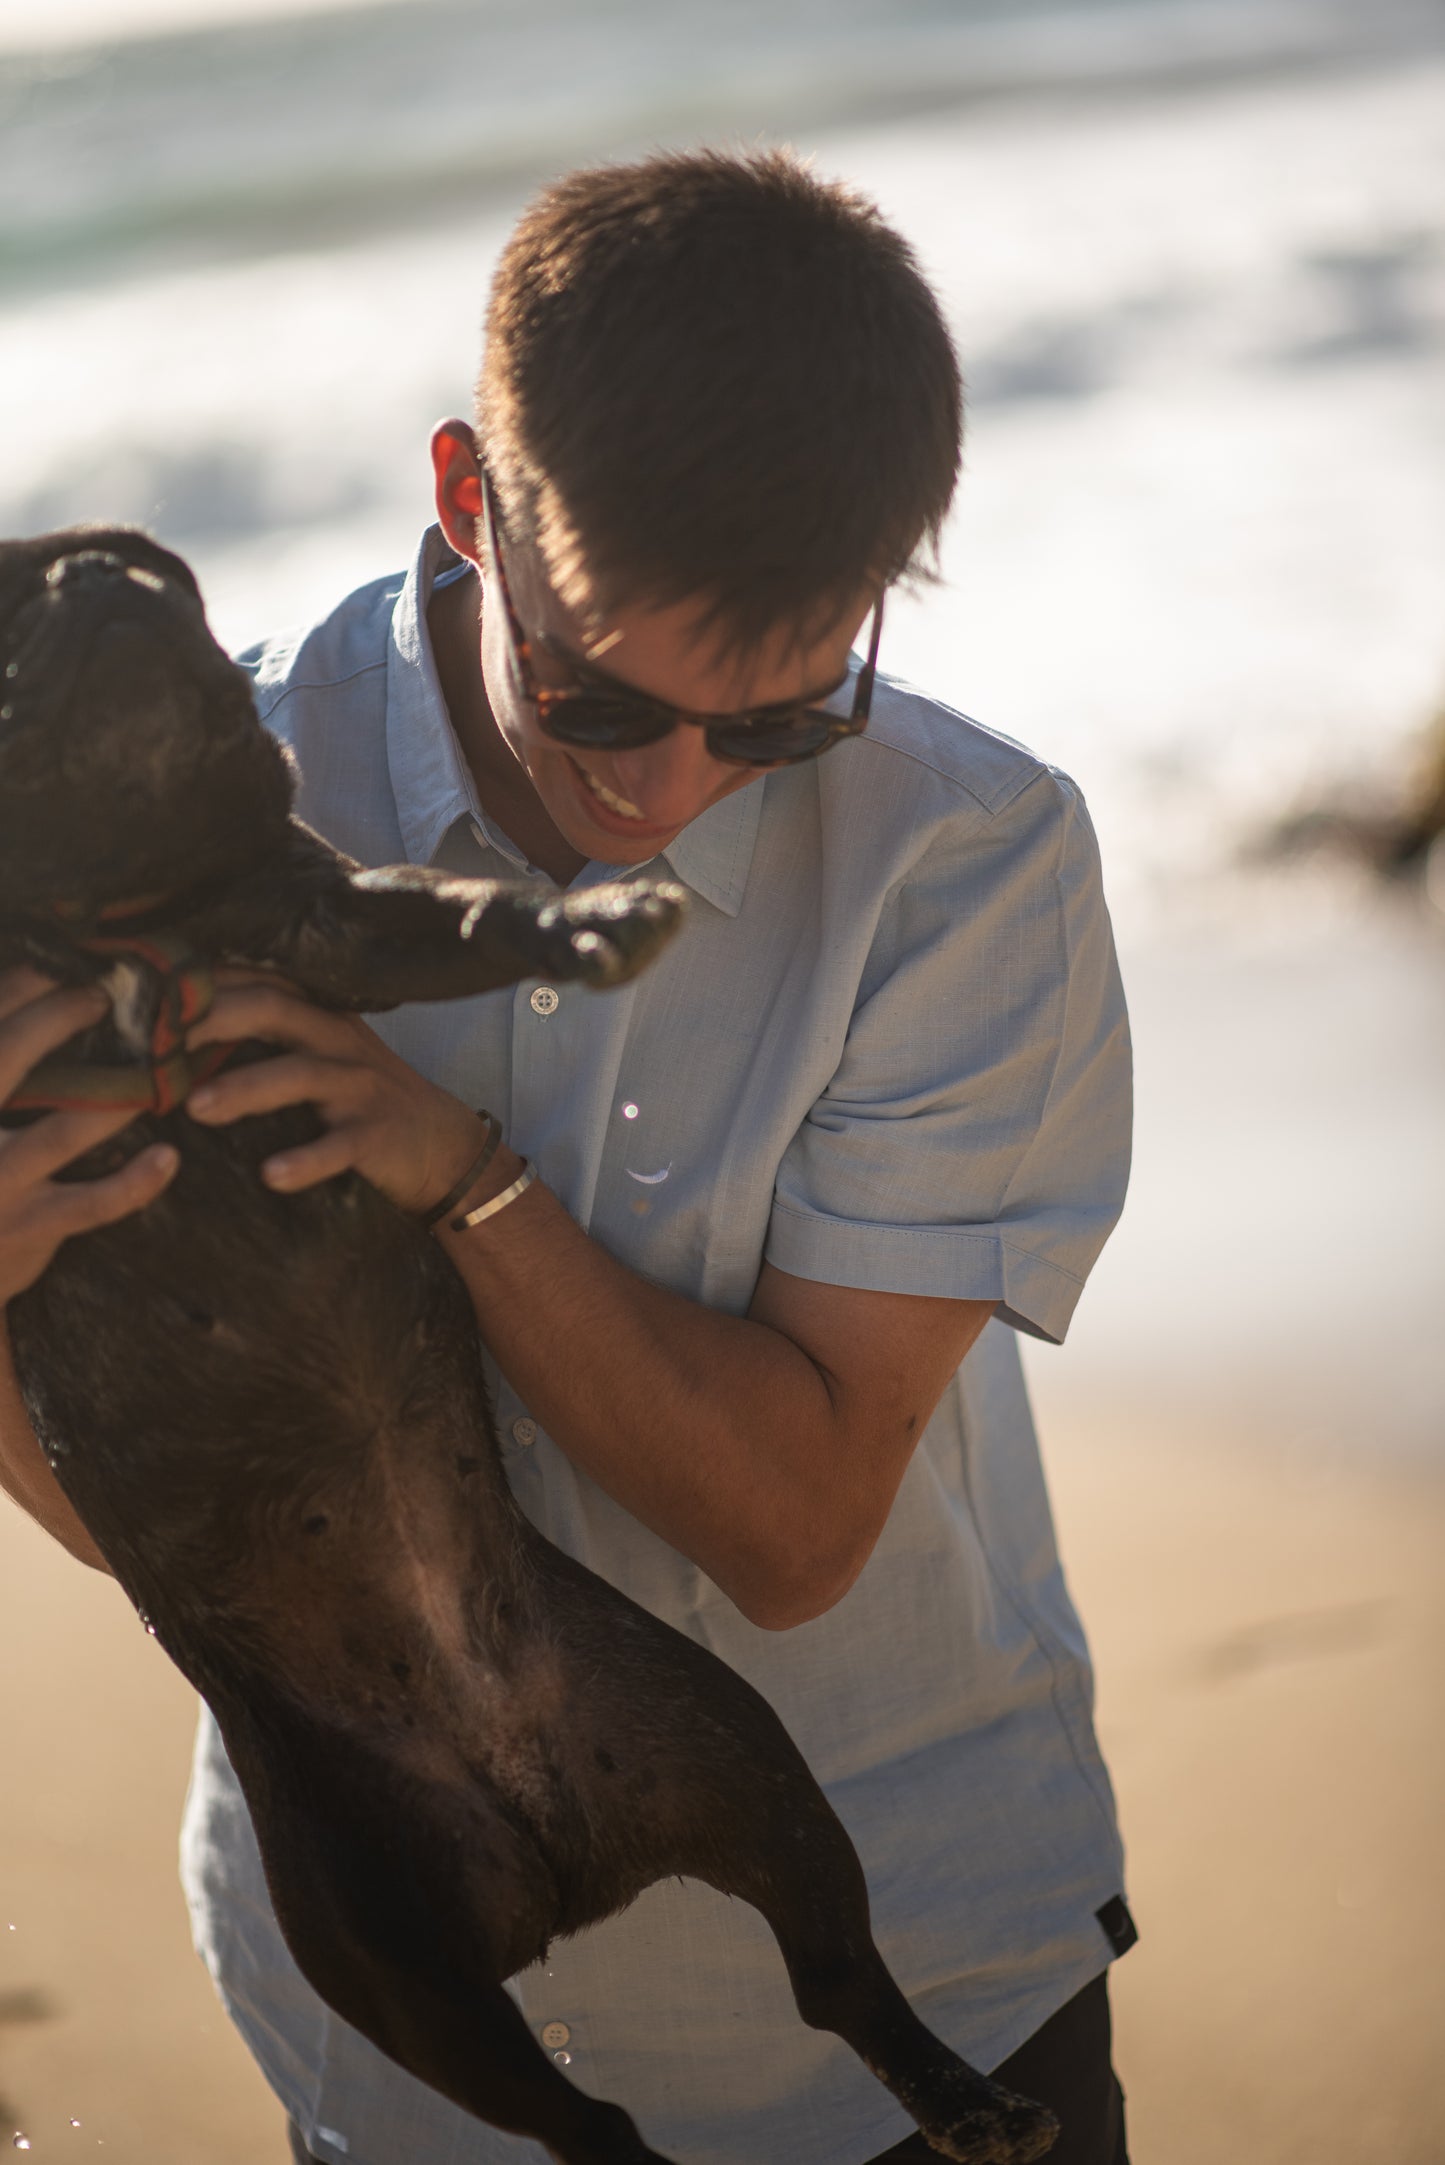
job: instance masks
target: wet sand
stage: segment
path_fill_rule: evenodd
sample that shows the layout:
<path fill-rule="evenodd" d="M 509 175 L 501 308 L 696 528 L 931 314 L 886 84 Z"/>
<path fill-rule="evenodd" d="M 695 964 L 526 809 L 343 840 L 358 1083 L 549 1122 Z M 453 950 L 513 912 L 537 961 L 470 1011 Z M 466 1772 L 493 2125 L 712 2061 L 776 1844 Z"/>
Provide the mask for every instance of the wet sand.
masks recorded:
<path fill-rule="evenodd" d="M 1143 1083 L 1139 1176 L 1129 1215 L 1084 1302 L 1068 1349 L 1030 1355 L 1067 1561 L 1099 1660 L 1101 1728 L 1120 1791 L 1142 1944 L 1116 1971 L 1119 2064 L 1130 2095 L 1135 2165 L 1436 2165 L 1445 2152 L 1445 2064 L 1439 2051 L 1445 1672 L 1440 1334 L 1442 1181 L 1438 1109 L 1445 999 L 1439 928 L 1390 910 L 1362 922 L 1263 942 L 1214 931 L 1138 946 L 1128 962 Z M 38 2162 L 106 2151 L 109 2165 L 283 2165 L 280 2114 L 223 2018 L 191 1950 L 173 1862 L 193 1716 L 191 1696 L 111 1586 L 68 1561 L 9 1507 L 0 1507 L 0 1621 L 10 1653 L 0 1680 L 0 2097 Z"/>

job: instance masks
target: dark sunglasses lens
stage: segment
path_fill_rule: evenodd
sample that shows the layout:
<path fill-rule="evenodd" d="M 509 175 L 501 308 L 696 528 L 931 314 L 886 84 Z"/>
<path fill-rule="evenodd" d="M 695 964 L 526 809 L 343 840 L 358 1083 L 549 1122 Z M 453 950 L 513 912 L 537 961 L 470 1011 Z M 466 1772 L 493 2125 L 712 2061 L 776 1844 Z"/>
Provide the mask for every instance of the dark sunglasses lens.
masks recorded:
<path fill-rule="evenodd" d="M 669 710 L 638 702 L 613 699 L 603 694 L 582 693 L 548 703 L 541 721 L 548 735 L 558 741 L 584 748 L 634 748 L 659 740 L 674 726 L 676 717 Z"/>
<path fill-rule="evenodd" d="M 707 732 L 709 745 L 715 756 L 734 763 L 768 765 L 798 762 L 815 757 L 833 743 L 838 726 L 836 718 L 827 714 L 801 711 L 796 715 L 753 724 L 710 725 Z"/>

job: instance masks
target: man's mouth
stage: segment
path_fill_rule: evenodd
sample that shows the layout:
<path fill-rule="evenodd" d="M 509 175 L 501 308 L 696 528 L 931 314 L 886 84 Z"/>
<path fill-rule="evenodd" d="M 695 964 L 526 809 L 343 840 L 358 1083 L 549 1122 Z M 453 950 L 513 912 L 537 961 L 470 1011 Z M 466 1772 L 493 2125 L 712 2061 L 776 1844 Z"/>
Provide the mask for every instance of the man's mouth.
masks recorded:
<path fill-rule="evenodd" d="M 646 824 L 646 815 L 633 803 L 609 789 L 579 763 L 574 763 L 588 788 L 605 806 L 620 817 Z"/>

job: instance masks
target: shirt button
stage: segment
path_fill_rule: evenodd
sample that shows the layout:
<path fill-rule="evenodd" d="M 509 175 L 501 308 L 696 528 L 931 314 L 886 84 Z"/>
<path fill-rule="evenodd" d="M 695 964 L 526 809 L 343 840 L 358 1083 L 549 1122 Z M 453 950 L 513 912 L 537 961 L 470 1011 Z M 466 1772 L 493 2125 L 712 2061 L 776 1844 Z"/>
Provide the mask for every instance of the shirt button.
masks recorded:
<path fill-rule="evenodd" d="M 541 2036 L 543 2044 L 550 2049 L 558 2049 L 564 2047 L 570 2042 L 571 2034 L 570 2028 L 565 2022 L 553 2021 L 543 2026 Z"/>
<path fill-rule="evenodd" d="M 535 1442 L 537 1434 L 537 1423 L 529 1417 L 520 1417 L 512 1425 L 511 1433 L 514 1439 L 519 1445 L 525 1448 L 531 1447 Z"/>
<path fill-rule="evenodd" d="M 559 1006 L 559 995 L 555 989 L 546 985 L 535 987 L 530 996 L 530 1006 L 537 1015 L 545 1017 L 555 1013 Z"/>

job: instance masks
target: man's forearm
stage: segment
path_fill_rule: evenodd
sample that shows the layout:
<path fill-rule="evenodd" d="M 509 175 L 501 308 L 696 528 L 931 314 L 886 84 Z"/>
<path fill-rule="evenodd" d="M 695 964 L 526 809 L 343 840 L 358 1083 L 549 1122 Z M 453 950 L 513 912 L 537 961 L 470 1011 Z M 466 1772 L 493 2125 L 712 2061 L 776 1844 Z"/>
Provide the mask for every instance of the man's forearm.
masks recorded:
<path fill-rule="evenodd" d="M 831 1411 L 825 1381 L 805 1353 L 766 1326 L 709 1310 L 637 1277 L 581 1232 L 550 1192 L 538 1186 L 475 1234 L 441 1236 L 470 1291 L 486 1338 L 514 1390 L 567 1455 L 632 1514 L 703 1568 L 757 1622 L 785 1604 L 789 1577 L 812 1578 L 828 1536 L 826 1443 Z"/>
<path fill-rule="evenodd" d="M 110 1568 L 58 1484 L 34 1435 L 16 1380 L 7 1327 L 0 1320 L 0 1488 L 77 1559 L 103 1572 Z"/>
<path fill-rule="evenodd" d="M 874 1542 L 916 1439 L 917 1422 L 874 1420 L 864 1449 L 852 1449 L 848 1406 L 835 1403 L 835 1380 L 780 1329 L 706 1308 L 638 1277 L 580 1231 L 549 1191 L 539 1185 L 473 1232 L 440 1235 L 470 1291 L 485 1336 L 513 1388 L 569 1458 L 642 1522 L 702 1567 L 753 1621 L 775 1628 L 807 1620 L 845 1592 Z M 470 1202 L 497 1191 L 513 1177 L 519 1162 L 508 1152 Z"/>

